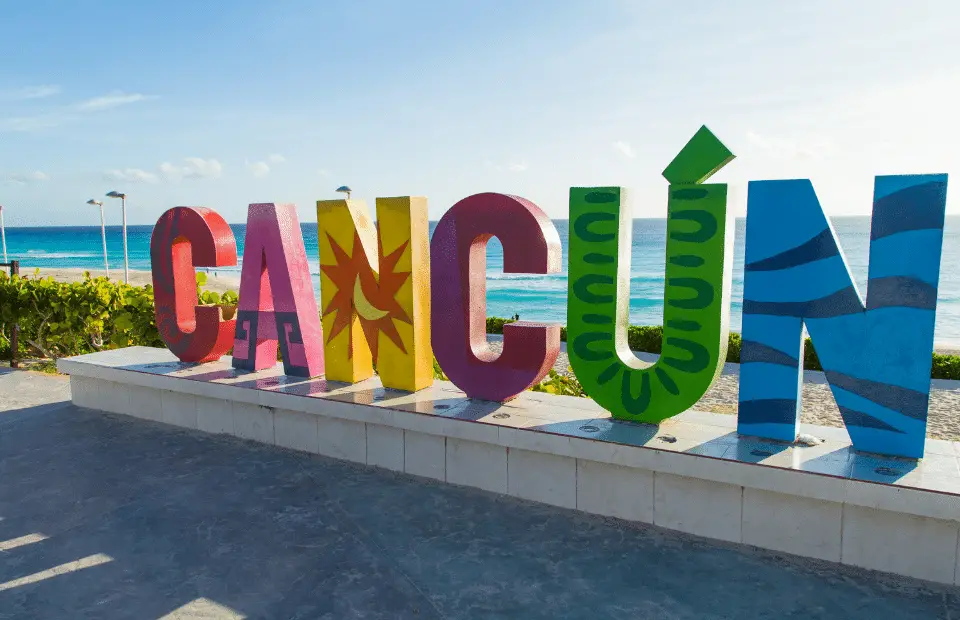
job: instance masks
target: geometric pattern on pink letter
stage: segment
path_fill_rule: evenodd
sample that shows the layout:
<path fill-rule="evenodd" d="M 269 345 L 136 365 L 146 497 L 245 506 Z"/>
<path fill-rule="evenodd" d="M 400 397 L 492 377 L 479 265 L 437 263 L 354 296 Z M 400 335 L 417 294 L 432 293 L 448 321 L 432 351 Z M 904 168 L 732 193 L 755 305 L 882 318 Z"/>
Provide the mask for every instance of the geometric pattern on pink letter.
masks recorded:
<path fill-rule="evenodd" d="M 313 377 L 324 374 L 322 329 L 300 226 L 295 205 L 266 203 L 249 205 L 242 268 L 233 359 L 233 366 L 238 369 L 261 370 L 275 365 L 279 346 L 286 375 Z"/>
<path fill-rule="evenodd" d="M 503 247 L 504 273 L 559 274 L 562 260 L 559 234 L 548 216 L 533 203 L 522 198 L 498 193 L 482 193 L 465 198 L 448 210 L 438 223 L 431 240 L 432 342 L 435 357 L 448 378 L 470 397 L 498 401 L 508 400 L 541 380 L 556 361 L 560 344 L 560 325 L 517 321 L 504 327 L 503 350 L 498 357 L 486 341 L 486 243 L 495 235 Z"/>

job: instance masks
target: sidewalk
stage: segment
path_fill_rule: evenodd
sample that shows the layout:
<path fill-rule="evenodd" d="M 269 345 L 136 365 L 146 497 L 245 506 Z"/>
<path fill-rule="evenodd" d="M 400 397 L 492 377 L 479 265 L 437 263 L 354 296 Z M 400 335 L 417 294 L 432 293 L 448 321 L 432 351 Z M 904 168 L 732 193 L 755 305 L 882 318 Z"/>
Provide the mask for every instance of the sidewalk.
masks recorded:
<path fill-rule="evenodd" d="M 862 619 L 960 618 L 960 591 L 705 541 L 649 527 L 635 526 L 291 452 L 78 409 L 66 402 L 70 391 L 65 378 L 3 370 L 0 375 L 0 618 L 250 618 L 559 619 L 829 618 Z"/>

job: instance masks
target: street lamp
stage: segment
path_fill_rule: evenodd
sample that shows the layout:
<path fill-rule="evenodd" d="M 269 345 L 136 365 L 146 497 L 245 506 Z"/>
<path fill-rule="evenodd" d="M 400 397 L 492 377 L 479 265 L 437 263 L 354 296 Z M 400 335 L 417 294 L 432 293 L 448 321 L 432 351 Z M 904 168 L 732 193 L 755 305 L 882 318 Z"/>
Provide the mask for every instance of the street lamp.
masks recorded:
<path fill-rule="evenodd" d="M 0 239 L 2 239 L 3 262 L 6 263 L 8 262 L 7 257 L 7 250 L 5 236 L 5 230 L 3 218 L 3 208 L 0 204 Z"/>
<path fill-rule="evenodd" d="M 101 227 L 104 260 L 105 272 L 107 278 L 109 278 L 109 271 L 107 253 L 107 249 L 105 233 L 105 224 L 103 206 L 103 202 L 91 199 L 86 202 L 86 204 L 98 206 L 100 211 Z"/>
<path fill-rule="evenodd" d="M 124 264 L 124 279 L 125 283 L 129 284 L 128 254 L 127 243 L 127 223 L 125 205 L 126 194 L 115 190 L 107 193 L 105 197 L 116 198 L 120 198 L 122 206 L 122 234 L 123 242 Z"/>
<path fill-rule="evenodd" d="M 352 191 L 350 187 L 346 186 L 341 186 L 334 191 L 341 193 L 345 193 L 348 201 L 350 199 L 350 195 Z"/>

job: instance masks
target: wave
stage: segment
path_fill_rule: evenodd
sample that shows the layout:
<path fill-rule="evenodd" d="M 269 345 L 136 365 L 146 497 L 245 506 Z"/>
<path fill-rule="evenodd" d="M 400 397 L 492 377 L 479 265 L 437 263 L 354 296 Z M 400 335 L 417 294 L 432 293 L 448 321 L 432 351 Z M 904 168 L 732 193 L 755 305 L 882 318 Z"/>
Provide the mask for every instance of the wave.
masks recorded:
<path fill-rule="evenodd" d="M 504 273 L 500 272 L 492 273 L 487 272 L 487 281 L 517 281 L 540 280 L 567 280 L 567 273 L 553 274 L 526 274 Z"/>
<path fill-rule="evenodd" d="M 88 253 L 79 252 L 75 253 L 63 252 L 48 252 L 41 250 L 28 250 L 22 255 L 34 259 L 60 259 L 83 258 L 90 258 L 97 257 L 102 258 L 102 254 Z"/>

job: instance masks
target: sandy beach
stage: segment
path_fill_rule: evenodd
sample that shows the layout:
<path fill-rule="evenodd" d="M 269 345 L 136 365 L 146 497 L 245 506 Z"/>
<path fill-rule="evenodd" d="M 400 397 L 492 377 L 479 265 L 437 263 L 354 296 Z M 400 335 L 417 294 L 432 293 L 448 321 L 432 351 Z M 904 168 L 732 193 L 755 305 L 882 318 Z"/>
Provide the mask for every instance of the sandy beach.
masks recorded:
<path fill-rule="evenodd" d="M 93 277 L 101 277 L 105 275 L 104 269 L 60 268 L 41 268 L 38 273 L 41 278 L 50 277 L 57 281 L 66 282 L 74 282 L 83 280 L 87 271 Z M 239 277 L 232 275 L 215 274 L 210 271 L 207 275 L 207 281 L 203 288 L 220 293 L 230 290 L 235 292 L 239 292 Z M 129 284 L 139 287 L 152 284 L 152 275 L 150 271 L 142 270 L 129 270 Z M 108 274 L 112 280 L 123 281 L 123 271 L 122 267 L 118 269 L 112 268 Z M 29 268 L 21 268 L 21 275 L 33 277 L 35 269 Z"/>

